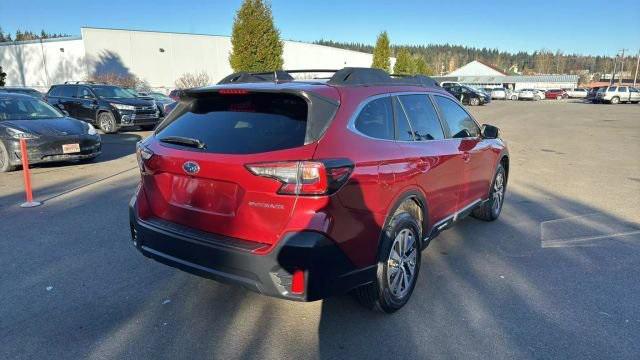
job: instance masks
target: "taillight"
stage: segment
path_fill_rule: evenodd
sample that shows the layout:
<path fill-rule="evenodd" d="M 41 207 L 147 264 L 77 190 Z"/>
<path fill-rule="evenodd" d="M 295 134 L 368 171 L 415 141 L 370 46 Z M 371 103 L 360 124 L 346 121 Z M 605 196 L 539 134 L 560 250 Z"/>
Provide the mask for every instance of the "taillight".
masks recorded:
<path fill-rule="evenodd" d="M 155 154 L 141 143 L 138 143 L 136 147 L 136 152 L 138 164 L 141 172 L 143 173 L 147 172 L 148 168 L 147 164 L 151 159 L 153 156 Z"/>
<path fill-rule="evenodd" d="M 272 178 L 282 183 L 282 185 L 278 191 L 279 194 L 298 195 L 329 195 L 334 193 L 344 185 L 348 179 L 353 169 L 353 164 L 347 160 L 337 159 L 339 160 L 303 161 L 292 161 L 250 164 L 246 166 L 249 171 L 255 175 L 259 176 Z"/>
<path fill-rule="evenodd" d="M 218 91 L 219 94 L 224 95 L 246 95 L 249 93 L 248 90 L 242 89 L 222 89 Z"/>

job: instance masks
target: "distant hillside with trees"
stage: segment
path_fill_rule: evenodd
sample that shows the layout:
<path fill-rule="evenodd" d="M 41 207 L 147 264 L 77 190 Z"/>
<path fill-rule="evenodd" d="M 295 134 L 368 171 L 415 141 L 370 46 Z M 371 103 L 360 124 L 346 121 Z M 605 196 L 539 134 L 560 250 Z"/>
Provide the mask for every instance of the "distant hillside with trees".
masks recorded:
<path fill-rule="evenodd" d="M 522 74 L 580 74 L 586 70 L 590 73 L 611 73 L 613 66 L 613 58 L 604 56 L 565 54 L 560 51 L 554 52 L 544 49 L 530 53 L 522 51 L 515 53 L 486 48 L 479 48 L 447 44 L 442 45 L 431 44 L 427 45 L 415 45 L 405 46 L 391 45 L 392 55 L 397 57 L 401 49 L 407 50 L 411 55 L 423 58 L 429 67 L 433 68 L 437 74 L 447 73 L 474 60 L 479 60 L 509 74 L 513 74 L 515 69 Z M 313 43 L 369 53 L 373 53 L 373 46 L 361 43 L 347 42 L 339 42 L 328 40 L 318 40 Z M 625 57 L 625 69 L 635 68 L 635 57 Z"/>

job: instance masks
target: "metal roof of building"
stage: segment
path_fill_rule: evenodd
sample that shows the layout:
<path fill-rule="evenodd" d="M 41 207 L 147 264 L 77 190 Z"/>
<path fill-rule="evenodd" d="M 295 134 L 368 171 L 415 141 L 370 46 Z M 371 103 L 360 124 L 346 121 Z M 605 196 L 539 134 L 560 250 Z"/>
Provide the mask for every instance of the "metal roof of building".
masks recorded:
<path fill-rule="evenodd" d="M 491 76 L 465 76 L 453 77 L 449 76 L 443 77 L 433 77 L 442 82 L 446 78 L 447 81 L 456 81 L 464 83 L 512 83 L 535 82 L 564 83 L 577 83 L 579 79 L 579 75 L 559 75 L 551 74 L 549 75 L 535 75 Z"/>

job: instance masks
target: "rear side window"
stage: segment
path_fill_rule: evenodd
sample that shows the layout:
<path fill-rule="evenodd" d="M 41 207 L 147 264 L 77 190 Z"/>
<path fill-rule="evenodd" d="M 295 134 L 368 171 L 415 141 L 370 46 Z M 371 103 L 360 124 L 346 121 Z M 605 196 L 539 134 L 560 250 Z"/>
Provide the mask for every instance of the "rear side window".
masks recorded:
<path fill-rule="evenodd" d="M 394 136 L 393 111 L 392 110 L 391 97 L 381 97 L 383 98 L 376 99 L 366 104 L 358 116 L 355 122 L 355 128 L 363 134 L 373 138 L 392 140 Z"/>
<path fill-rule="evenodd" d="M 304 145 L 307 123 L 308 106 L 306 101 L 298 96 L 287 94 L 255 93 L 240 95 L 223 95 L 215 93 L 207 93 L 181 103 L 174 111 L 169 122 L 161 126 L 156 135 L 158 139 L 173 136 L 197 139 L 205 144 L 203 151 L 211 153 L 236 154 L 249 154 L 288 149 Z"/>
<path fill-rule="evenodd" d="M 75 86 L 65 86 L 60 88 L 61 90 L 61 94 L 58 96 L 65 97 L 70 97 L 68 98 L 76 97 L 77 87 Z"/>
<path fill-rule="evenodd" d="M 480 130 L 477 124 L 463 108 L 453 101 L 442 96 L 435 96 L 436 102 L 444 119 L 446 122 L 451 132 L 452 138 L 478 137 L 480 134 Z"/>
<path fill-rule="evenodd" d="M 620 92 L 627 92 L 627 87 L 621 87 L 617 90 Z"/>
<path fill-rule="evenodd" d="M 401 95 L 399 98 L 408 117 L 416 139 L 417 141 L 444 139 L 444 134 L 438 116 L 428 96 L 424 95 Z"/>

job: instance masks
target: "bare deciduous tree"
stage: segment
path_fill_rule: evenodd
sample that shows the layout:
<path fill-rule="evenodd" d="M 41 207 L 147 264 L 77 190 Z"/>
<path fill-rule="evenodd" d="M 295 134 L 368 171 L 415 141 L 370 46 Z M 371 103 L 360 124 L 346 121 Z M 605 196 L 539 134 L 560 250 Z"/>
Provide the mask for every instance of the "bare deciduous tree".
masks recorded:
<path fill-rule="evenodd" d="M 180 89 L 184 89 L 205 86 L 210 84 L 210 79 L 207 73 L 203 71 L 194 74 L 190 73 L 186 73 L 176 80 L 175 83 L 176 87 Z"/>
<path fill-rule="evenodd" d="M 149 86 L 145 81 L 132 74 L 127 74 L 123 75 L 114 73 L 104 73 L 102 74 L 95 74 L 91 76 L 90 81 L 100 82 L 105 83 L 110 85 L 114 85 L 126 88 L 130 88 L 135 89 L 139 91 L 148 90 Z"/>

